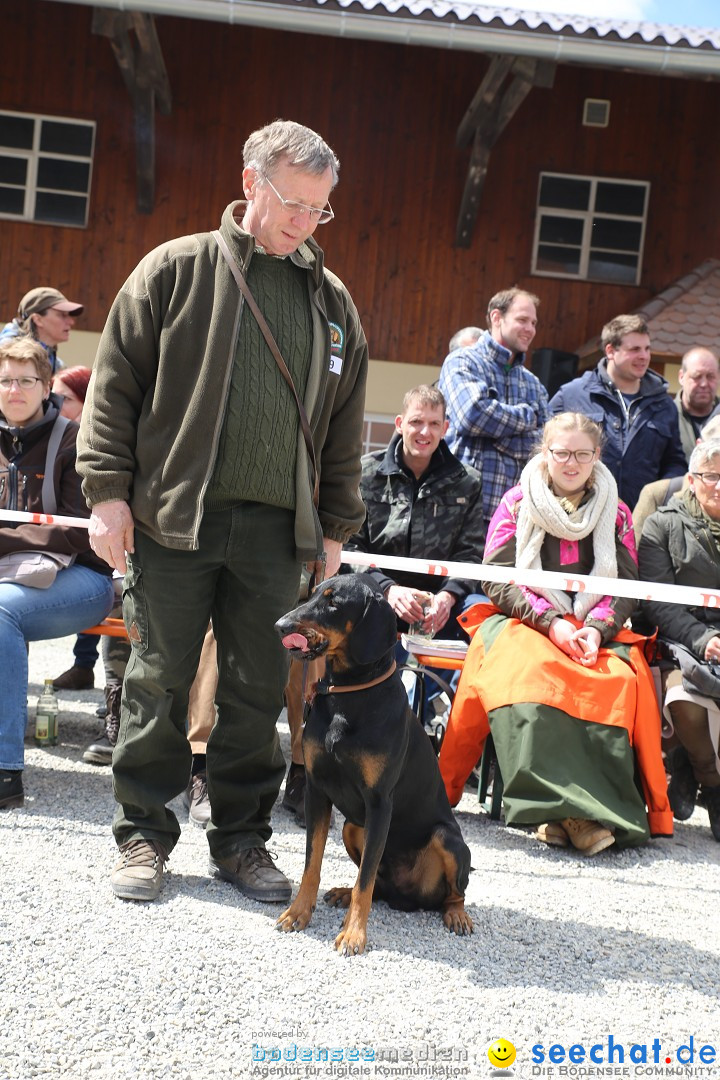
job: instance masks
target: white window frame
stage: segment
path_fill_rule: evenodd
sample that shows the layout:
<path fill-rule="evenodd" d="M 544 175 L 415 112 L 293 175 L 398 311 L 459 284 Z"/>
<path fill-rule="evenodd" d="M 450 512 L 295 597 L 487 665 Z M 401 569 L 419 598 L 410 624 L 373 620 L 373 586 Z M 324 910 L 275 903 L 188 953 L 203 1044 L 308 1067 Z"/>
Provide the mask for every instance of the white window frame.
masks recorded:
<path fill-rule="evenodd" d="M 558 278 L 577 281 L 594 281 L 618 285 L 629 284 L 640 285 L 651 183 L 644 181 L 638 181 L 615 177 L 557 173 L 548 171 L 540 173 L 539 177 L 532 259 L 532 274 L 536 276 Z M 633 254 L 625 250 L 594 247 L 591 243 L 592 233 L 592 223 L 594 218 L 637 223 L 641 225 L 639 246 L 637 253 L 637 266 L 634 281 L 622 282 L 606 278 L 591 277 L 588 272 L 591 250 L 595 253 L 604 251 L 623 254 Z M 579 269 L 577 273 L 564 273 L 560 271 L 539 269 L 537 264 L 542 219 L 544 215 L 583 220 L 582 242 L 578 249 L 580 253 Z M 597 187 L 600 183 L 613 183 L 645 189 L 644 215 L 628 215 L 594 211 Z M 590 182 L 589 204 L 586 210 L 577 210 L 546 206 L 540 203 L 542 184 L 544 177 L 578 181 Z M 569 244 L 562 246 L 575 247 Z"/>
<path fill-rule="evenodd" d="M 363 446 L 362 454 L 366 454 L 376 450 L 387 448 L 389 439 L 386 431 L 381 436 L 378 429 L 388 425 L 394 427 L 395 417 L 387 414 L 365 412 L 364 417 Z"/>
<path fill-rule="evenodd" d="M 58 227 L 87 228 L 91 190 L 96 131 L 96 122 L 70 117 L 28 113 L 2 109 L 0 115 L 17 117 L 34 122 L 33 141 L 32 148 L 7 147 L 0 144 L 0 155 L 7 158 L 14 157 L 27 161 L 26 181 L 24 185 L 2 182 L 1 187 L 25 191 L 23 213 L 17 214 L 0 211 L 0 219 L 53 225 Z M 43 122 L 67 123 L 79 127 L 92 128 L 90 155 L 65 154 L 50 152 L 39 149 Z M 38 187 L 38 167 L 41 159 L 51 159 L 89 164 L 87 190 L 74 190 Z M 34 212 L 38 193 L 85 197 L 85 214 L 83 222 L 60 222 L 36 216 Z"/>

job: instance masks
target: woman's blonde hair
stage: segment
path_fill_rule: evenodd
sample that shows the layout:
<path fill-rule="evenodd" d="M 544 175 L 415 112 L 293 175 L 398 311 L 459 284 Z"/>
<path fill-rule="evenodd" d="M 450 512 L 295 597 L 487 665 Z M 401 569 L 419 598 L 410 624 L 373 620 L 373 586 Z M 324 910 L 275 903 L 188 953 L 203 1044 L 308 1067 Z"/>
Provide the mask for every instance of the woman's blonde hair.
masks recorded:
<path fill-rule="evenodd" d="M 47 352 L 41 344 L 28 336 L 21 336 L 0 344 L 0 364 L 6 361 L 14 361 L 31 363 L 34 367 L 37 375 L 46 387 L 49 387 L 52 379 L 52 368 L 47 356 Z"/>
<path fill-rule="evenodd" d="M 540 452 L 546 449 L 549 445 L 556 433 L 575 431 L 586 434 L 593 444 L 595 449 L 601 449 L 604 440 L 603 431 L 599 424 L 592 420 L 584 414 L 576 412 L 564 412 L 551 417 L 544 426 L 535 452 Z"/>

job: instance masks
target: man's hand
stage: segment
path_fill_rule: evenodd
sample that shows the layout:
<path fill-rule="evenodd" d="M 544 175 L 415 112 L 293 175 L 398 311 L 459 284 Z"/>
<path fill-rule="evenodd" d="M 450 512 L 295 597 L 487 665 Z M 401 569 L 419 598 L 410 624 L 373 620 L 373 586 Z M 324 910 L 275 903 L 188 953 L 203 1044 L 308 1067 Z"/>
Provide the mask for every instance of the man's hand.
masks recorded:
<path fill-rule="evenodd" d="M 446 625 L 452 608 L 456 599 L 454 595 L 444 590 L 440 590 L 433 598 L 431 609 L 425 621 L 423 629 L 427 631 L 438 632 Z"/>
<path fill-rule="evenodd" d="M 323 546 L 326 558 L 325 562 L 318 560 L 306 563 L 307 571 L 314 576 L 315 586 L 326 578 L 334 576 L 338 573 L 341 564 L 342 542 L 323 537 Z"/>
<path fill-rule="evenodd" d="M 134 553 L 134 522 L 129 505 L 121 499 L 98 504 L 92 508 L 89 530 L 90 544 L 93 551 L 108 564 L 123 575 L 127 569 L 125 553 Z"/>
<path fill-rule="evenodd" d="M 330 577 L 335 576 L 338 572 L 340 567 L 342 550 L 342 542 L 323 537 L 323 545 L 326 557 L 325 568 L 325 576 Z"/>
<path fill-rule="evenodd" d="M 411 625 L 422 620 L 426 621 L 430 620 L 430 614 L 426 617 L 422 603 L 432 598 L 427 594 L 409 587 L 393 585 L 386 592 L 385 597 L 397 616 Z"/>
<path fill-rule="evenodd" d="M 707 662 L 716 663 L 720 662 L 720 636 L 713 636 L 706 645 L 704 658 Z"/>

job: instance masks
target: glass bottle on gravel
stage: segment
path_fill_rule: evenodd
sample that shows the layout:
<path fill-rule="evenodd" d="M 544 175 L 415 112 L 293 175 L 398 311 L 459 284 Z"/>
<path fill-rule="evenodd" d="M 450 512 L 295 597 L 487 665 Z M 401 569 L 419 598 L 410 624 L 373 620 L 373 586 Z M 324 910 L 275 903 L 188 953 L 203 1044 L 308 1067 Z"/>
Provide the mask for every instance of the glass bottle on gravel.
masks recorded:
<path fill-rule="evenodd" d="M 53 688 L 53 679 L 45 679 L 43 690 L 37 701 L 35 717 L 35 741 L 38 746 L 53 746 L 57 744 L 57 716 L 59 709 L 58 699 Z"/>

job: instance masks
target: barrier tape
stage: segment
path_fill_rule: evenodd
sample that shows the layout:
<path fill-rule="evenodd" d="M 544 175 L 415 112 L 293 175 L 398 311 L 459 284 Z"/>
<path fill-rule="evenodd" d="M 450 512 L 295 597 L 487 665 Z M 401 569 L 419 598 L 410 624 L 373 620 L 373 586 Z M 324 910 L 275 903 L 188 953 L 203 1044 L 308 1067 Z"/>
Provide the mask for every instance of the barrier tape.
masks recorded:
<path fill-rule="evenodd" d="M 59 525 L 89 529 L 90 519 L 30 512 L 26 511 L 15 511 L 3 509 L 0 512 L 0 520 L 39 524 Z"/>
<path fill-rule="evenodd" d="M 597 594 L 674 603 L 692 607 L 720 608 L 720 590 L 702 590 L 697 587 L 583 575 L 570 576 L 560 572 L 445 561 L 432 562 L 408 557 L 378 555 L 352 551 L 342 551 L 342 562 L 353 566 L 373 568 L 378 567 L 389 570 L 402 570 L 424 575 L 458 578 L 526 586 L 533 588 L 538 586 L 572 592 L 588 591 Z"/>
<path fill-rule="evenodd" d="M 582 575 L 569 576 L 561 572 L 525 569 L 473 563 L 429 561 L 412 558 L 342 551 L 341 562 L 351 565 L 392 570 L 402 570 L 429 576 L 452 577 L 491 582 L 557 589 L 568 592 L 590 591 L 597 594 L 674 603 L 689 606 L 720 609 L 720 590 L 701 590 L 696 587 Z M 89 519 L 1 509 L 0 520 L 89 528 Z"/>

